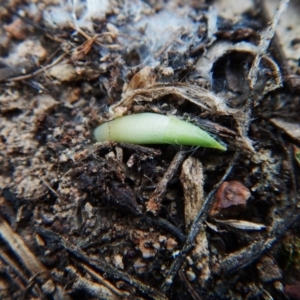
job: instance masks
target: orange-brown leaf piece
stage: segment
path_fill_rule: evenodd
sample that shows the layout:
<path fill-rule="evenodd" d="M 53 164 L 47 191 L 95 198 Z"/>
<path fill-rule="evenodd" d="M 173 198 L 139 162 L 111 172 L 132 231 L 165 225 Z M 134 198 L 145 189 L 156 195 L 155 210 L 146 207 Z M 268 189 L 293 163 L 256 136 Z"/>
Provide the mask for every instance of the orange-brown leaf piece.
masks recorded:
<path fill-rule="evenodd" d="M 71 59 L 74 61 L 85 59 L 86 55 L 88 54 L 92 47 L 99 35 L 96 35 L 86 40 L 81 46 L 77 47 L 75 51 L 73 53 Z"/>
<path fill-rule="evenodd" d="M 133 76 L 127 87 L 126 92 L 134 91 L 133 90 L 145 88 L 152 85 L 156 82 L 156 77 L 154 71 L 151 67 L 147 66 L 146 66 Z"/>
<path fill-rule="evenodd" d="M 216 194 L 215 198 L 215 202 L 212 209 L 210 213 L 210 215 L 214 215 L 220 211 L 222 209 L 238 205 L 245 205 L 251 194 L 249 189 L 239 181 L 225 181 L 219 188 Z"/>

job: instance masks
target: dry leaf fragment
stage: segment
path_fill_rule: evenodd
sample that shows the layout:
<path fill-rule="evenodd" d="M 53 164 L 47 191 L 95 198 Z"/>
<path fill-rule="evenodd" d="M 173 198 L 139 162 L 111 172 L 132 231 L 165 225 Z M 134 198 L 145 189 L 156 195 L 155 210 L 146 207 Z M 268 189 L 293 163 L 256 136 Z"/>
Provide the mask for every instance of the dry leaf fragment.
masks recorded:
<path fill-rule="evenodd" d="M 203 170 L 201 162 L 197 159 L 193 157 L 189 157 L 183 162 L 180 178 L 180 180 L 183 186 L 184 194 L 184 202 L 185 224 L 188 233 L 190 226 L 196 217 L 202 205 L 204 200 L 203 181 Z"/>
<path fill-rule="evenodd" d="M 247 54 L 256 57 L 259 53 L 259 47 L 253 44 L 246 42 L 240 42 L 235 44 L 231 42 L 225 41 L 221 41 L 216 43 L 208 50 L 206 54 L 199 59 L 196 64 L 197 74 L 206 79 L 212 86 L 212 81 L 213 79 L 211 75 L 214 65 L 220 58 L 233 52 L 237 52 L 241 54 Z M 263 94 L 264 94 L 280 87 L 282 83 L 281 80 L 280 70 L 278 66 L 274 60 L 266 55 L 262 55 L 262 60 L 265 66 L 268 66 L 268 68 L 271 72 L 273 76 L 269 80 L 267 84 L 265 85 Z"/>
<path fill-rule="evenodd" d="M 70 82 L 75 80 L 78 79 L 79 76 L 76 71 L 75 67 L 71 64 L 67 64 L 63 63 L 52 67 L 49 71 L 49 75 L 57 79 L 62 82 Z"/>
<path fill-rule="evenodd" d="M 263 256 L 257 264 L 256 266 L 257 268 L 260 279 L 264 282 L 268 282 L 280 279 L 282 278 L 282 272 L 280 268 L 278 266 L 276 262 L 271 257 L 267 256 Z"/>
<path fill-rule="evenodd" d="M 296 88 L 299 83 L 297 76 L 295 74 L 298 68 L 298 59 L 300 55 L 300 47 L 297 45 L 300 32 L 299 6 L 299 2 L 297 0 L 293 1 L 289 1 L 288 5 L 285 12 L 280 16 L 280 24 L 276 28 L 276 36 L 273 42 L 272 49 L 274 46 L 274 54 L 276 53 L 276 58 L 280 63 L 284 73 L 286 79 L 291 88 Z M 270 0 L 261 2 L 262 15 L 265 19 L 264 23 L 265 22 L 270 22 L 278 7 L 280 1 L 277 0 L 275 1 Z"/>
<path fill-rule="evenodd" d="M 88 54 L 92 47 L 98 37 L 98 35 L 94 35 L 93 37 L 89 38 L 80 46 L 76 48 L 74 52 L 73 52 L 71 57 L 72 61 L 82 60 L 85 59 L 86 55 Z"/>
<path fill-rule="evenodd" d="M 147 88 L 145 87 L 152 86 L 156 81 L 156 77 L 152 68 L 148 66 L 146 66 L 133 76 L 133 77 L 129 83 L 125 92 L 125 93 L 128 92 L 138 89 Z"/>
<path fill-rule="evenodd" d="M 236 220 L 232 219 L 230 220 L 214 220 L 217 222 L 221 224 L 227 225 L 233 227 L 237 229 L 246 230 L 259 230 L 264 229 L 267 227 L 263 224 L 260 224 L 242 220 Z"/>
<path fill-rule="evenodd" d="M 272 118 L 274 119 L 270 119 L 270 120 L 275 126 L 284 131 L 287 135 L 296 140 L 299 142 L 300 142 L 300 124 L 288 122 L 278 118 Z"/>
<path fill-rule="evenodd" d="M 80 80 L 84 78 L 86 80 L 92 80 L 98 77 L 100 73 L 99 70 L 91 68 L 92 67 L 75 67 L 74 65 L 67 63 L 62 63 L 52 67 L 49 71 L 49 75 L 53 77 L 62 82 L 67 82 L 76 81 Z"/>
<path fill-rule="evenodd" d="M 251 194 L 249 189 L 239 181 L 225 181 L 220 187 L 216 193 L 214 205 L 210 213 L 210 215 L 214 215 L 220 211 L 222 209 L 238 205 L 245 205 Z"/>
<path fill-rule="evenodd" d="M 77 290 L 84 290 L 90 294 L 93 297 L 97 299 L 117 300 L 121 299 L 106 287 L 103 285 L 80 276 L 77 276 L 73 282 L 73 284 L 72 289 Z M 69 267 L 67 269 L 67 270 L 72 268 L 73 267 Z"/>

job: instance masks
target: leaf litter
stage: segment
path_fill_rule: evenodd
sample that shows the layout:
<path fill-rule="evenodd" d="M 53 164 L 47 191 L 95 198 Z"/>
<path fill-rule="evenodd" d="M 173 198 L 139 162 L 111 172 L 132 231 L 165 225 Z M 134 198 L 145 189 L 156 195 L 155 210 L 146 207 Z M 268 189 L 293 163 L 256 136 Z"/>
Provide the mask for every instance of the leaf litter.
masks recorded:
<path fill-rule="evenodd" d="M 248 1 L 231 8 L 226 2 L 130 1 L 66 1 L 58 2 L 46 0 L 40 3 L 8 1 L 0 5 L 0 17 L 3 22 L 0 26 L 0 137 L 0 177 L 1 251 L 0 260 L 4 267 L 1 282 L 3 299 L 16 299 L 25 293 L 30 298 L 76 299 L 80 294 L 93 299 L 176 299 L 184 297 L 188 299 L 237 299 L 270 296 L 281 299 L 286 294 L 293 295 L 299 279 L 295 268 L 286 272 L 282 268 L 286 263 L 281 244 L 281 236 L 297 236 L 299 164 L 297 157 L 299 115 L 294 113 L 299 100 L 289 79 L 297 73 L 295 65 L 286 73 L 285 62 L 277 57 L 281 46 L 275 43 L 268 47 L 278 27 L 282 31 L 280 22 L 289 1 L 280 1 L 275 17 L 265 20 L 261 16 L 271 2 L 254 3 Z M 139 112 L 152 112 L 176 116 L 199 126 L 227 143 L 229 149 L 226 153 L 205 149 L 186 149 L 170 145 L 145 146 L 110 143 L 93 143 L 92 130 L 98 125 L 119 116 Z M 209 212 L 216 207 L 227 182 L 234 182 L 243 191 L 226 193 L 226 198 L 242 197 L 243 208 L 235 209 L 229 205 L 224 212 L 220 207 L 216 215 Z M 289 241 L 296 239 L 283 239 L 286 249 Z"/>

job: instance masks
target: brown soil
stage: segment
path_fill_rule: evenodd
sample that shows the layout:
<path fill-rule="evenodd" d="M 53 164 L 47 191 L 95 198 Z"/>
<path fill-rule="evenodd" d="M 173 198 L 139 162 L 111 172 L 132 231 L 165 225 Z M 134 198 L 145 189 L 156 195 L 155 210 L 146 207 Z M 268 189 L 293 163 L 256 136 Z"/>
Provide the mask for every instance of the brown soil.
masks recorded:
<path fill-rule="evenodd" d="M 299 1 L 233 1 L 101 1 L 75 2 L 49 0 L 39 1 L 6 0 L 0 7 L 0 299 L 300 299 L 299 170 L 300 166 L 299 67 Z M 227 151 L 198 147 L 166 144 L 136 145 L 111 141 L 95 143 L 92 131 L 100 124 L 120 116 L 148 112 L 177 117 L 200 127 L 227 147 Z"/>

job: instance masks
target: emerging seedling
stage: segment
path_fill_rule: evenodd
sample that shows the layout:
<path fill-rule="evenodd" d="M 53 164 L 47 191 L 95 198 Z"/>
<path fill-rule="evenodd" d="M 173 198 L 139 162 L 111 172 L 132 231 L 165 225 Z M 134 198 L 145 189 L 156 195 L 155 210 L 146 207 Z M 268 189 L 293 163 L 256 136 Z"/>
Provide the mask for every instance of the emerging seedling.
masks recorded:
<path fill-rule="evenodd" d="M 104 141 L 123 142 L 135 144 L 168 144 L 192 146 L 198 146 L 217 149 L 225 151 L 226 147 L 218 142 L 205 131 L 196 126 L 172 116 L 168 116 L 152 113 L 140 113 L 117 118 L 101 125 L 95 129 L 94 134 L 96 141 L 100 142 Z"/>

